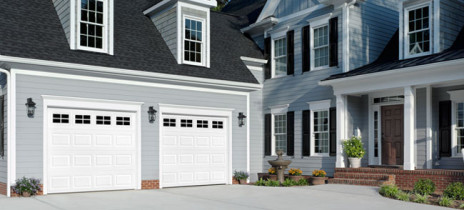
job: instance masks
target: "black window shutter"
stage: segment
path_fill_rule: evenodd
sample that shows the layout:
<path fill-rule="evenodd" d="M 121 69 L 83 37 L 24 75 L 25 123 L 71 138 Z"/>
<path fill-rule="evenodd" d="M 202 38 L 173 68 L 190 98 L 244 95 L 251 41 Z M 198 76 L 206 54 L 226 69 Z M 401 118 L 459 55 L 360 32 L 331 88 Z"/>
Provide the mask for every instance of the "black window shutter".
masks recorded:
<path fill-rule="evenodd" d="M 310 111 L 308 110 L 304 110 L 302 113 L 302 156 L 310 156 Z"/>
<path fill-rule="evenodd" d="M 265 133 L 264 146 L 265 156 L 270 156 L 271 154 L 271 149 L 272 141 L 271 143 L 272 136 L 272 132 L 271 130 L 272 128 L 271 124 L 272 120 L 271 119 L 272 115 L 270 114 L 266 114 L 265 117 Z"/>
<path fill-rule="evenodd" d="M 294 156 L 294 112 L 287 112 L 287 156 Z"/>
<path fill-rule="evenodd" d="M 333 17 L 335 18 L 331 18 L 329 22 L 330 27 L 329 42 L 330 56 L 329 54 L 330 62 L 330 66 L 338 66 L 338 17 Z"/>
<path fill-rule="evenodd" d="M 440 101 L 439 104 L 439 151 L 440 157 L 450 157 L 451 155 L 451 122 L 452 102 L 450 101 Z"/>
<path fill-rule="evenodd" d="M 310 71 L 310 30 L 309 32 L 310 27 L 309 25 L 302 28 L 302 70 L 304 72 Z"/>
<path fill-rule="evenodd" d="M 269 37 L 264 39 L 264 56 L 267 61 L 268 61 L 265 66 L 265 79 L 270 79 L 271 77 L 271 63 L 272 65 L 271 56 L 271 38 Z"/>
<path fill-rule="evenodd" d="M 336 156 L 336 147 L 337 149 L 336 140 L 336 129 L 337 131 L 336 124 L 337 126 L 336 117 L 336 108 L 332 107 L 334 108 L 330 108 L 330 114 L 329 112 L 330 122 L 329 128 L 330 134 L 330 140 L 329 144 L 330 148 L 330 156 Z"/>
<path fill-rule="evenodd" d="M 293 75 L 294 73 L 294 30 L 292 30 L 287 32 L 287 75 Z"/>
<path fill-rule="evenodd" d="M 0 157 L 4 157 L 5 153 L 5 147 L 4 149 L 5 144 L 4 131 L 4 118 L 5 120 L 4 113 L 4 96 L 0 96 Z"/>

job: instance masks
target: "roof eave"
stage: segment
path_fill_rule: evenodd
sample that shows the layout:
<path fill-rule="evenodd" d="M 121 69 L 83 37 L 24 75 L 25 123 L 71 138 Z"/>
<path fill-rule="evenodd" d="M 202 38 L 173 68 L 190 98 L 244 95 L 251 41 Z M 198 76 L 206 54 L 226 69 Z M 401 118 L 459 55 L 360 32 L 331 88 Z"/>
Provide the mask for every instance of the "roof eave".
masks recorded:
<path fill-rule="evenodd" d="M 278 19 L 274 17 L 270 17 L 265 19 L 264 20 L 250 25 L 246 27 L 241 29 L 241 32 L 244 33 L 253 34 L 260 31 L 264 31 L 265 29 L 277 24 L 279 23 Z"/>

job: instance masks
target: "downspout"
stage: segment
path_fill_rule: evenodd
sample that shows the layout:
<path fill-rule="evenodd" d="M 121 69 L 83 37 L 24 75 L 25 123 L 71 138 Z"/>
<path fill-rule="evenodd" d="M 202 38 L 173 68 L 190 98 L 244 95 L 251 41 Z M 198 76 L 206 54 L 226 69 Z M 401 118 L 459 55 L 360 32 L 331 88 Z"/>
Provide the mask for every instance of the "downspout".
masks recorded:
<path fill-rule="evenodd" d="M 7 197 L 11 197 L 11 190 L 12 164 L 12 160 L 11 155 L 15 153 L 10 151 L 14 150 L 12 148 L 11 138 L 13 130 L 11 123 L 12 119 L 14 119 L 14 116 L 12 116 L 12 106 L 13 108 L 11 97 L 12 88 L 11 83 L 11 77 L 10 70 L 11 72 L 11 67 L 8 63 L 0 62 L 0 73 L 4 73 L 7 75 L 7 79 L 6 83 L 7 87 L 7 104 L 8 102 L 7 109 L 7 124 L 8 122 L 7 131 L 7 142 L 8 140 L 7 149 L 7 184 L 6 182 L 7 188 Z"/>

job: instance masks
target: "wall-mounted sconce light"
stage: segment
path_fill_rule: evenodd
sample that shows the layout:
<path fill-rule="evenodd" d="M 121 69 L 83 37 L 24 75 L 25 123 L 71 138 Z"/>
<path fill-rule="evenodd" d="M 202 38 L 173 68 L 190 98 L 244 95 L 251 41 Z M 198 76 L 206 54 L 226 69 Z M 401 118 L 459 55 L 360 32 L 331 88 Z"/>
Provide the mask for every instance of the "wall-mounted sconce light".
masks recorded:
<path fill-rule="evenodd" d="M 149 121 L 150 123 L 154 123 L 156 119 L 157 110 L 155 110 L 153 106 L 150 106 L 148 111 L 148 115 Z"/>
<path fill-rule="evenodd" d="M 240 112 L 238 116 L 238 121 L 239 127 L 243 127 L 241 126 L 245 125 L 245 123 L 244 118 L 245 120 L 247 116 L 242 113 L 244 112 Z"/>
<path fill-rule="evenodd" d="M 37 103 L 33 102 L 32 98 L 28 98 L 27 101 L 27 103 L 25 104 L 27 108 L 27 115 L 29 118 L 33 118 L 35 113 L 36 106 L 35 106 L 36 104 Z"/>

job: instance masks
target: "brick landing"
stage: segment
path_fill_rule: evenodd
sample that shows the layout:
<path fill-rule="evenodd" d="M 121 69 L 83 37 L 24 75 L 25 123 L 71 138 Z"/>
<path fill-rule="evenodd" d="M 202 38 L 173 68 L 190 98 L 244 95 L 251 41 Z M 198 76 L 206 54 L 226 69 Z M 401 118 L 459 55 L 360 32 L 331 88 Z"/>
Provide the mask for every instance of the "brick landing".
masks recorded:
<path fill-rule="evenodd" d="M 383 184 L 395 184 L 403 190 L 412 190 L 414 186 L 414 183 L 420 179 L 430 179 L 436 184 L 436 193 L 442 193 L 447 186 L 449 184 L 453 182 L 464 182 L 464 170 L 444 170 L 440 169 L 422 170 L 415 170 L 411 171 L 399 169 L 383 168 L 360 168 L 356 169 L 350 168 L 335 168 L 334 178 L 329 180 L 329 184 L 349 184 L 358 185 L 379 186 Z"/>
<path fill-rule="evenodd" d="M 142 187 L 141 185 L 142 190 L 151 189 L 159 189 L 159 180 L 142 180 Z"/>

